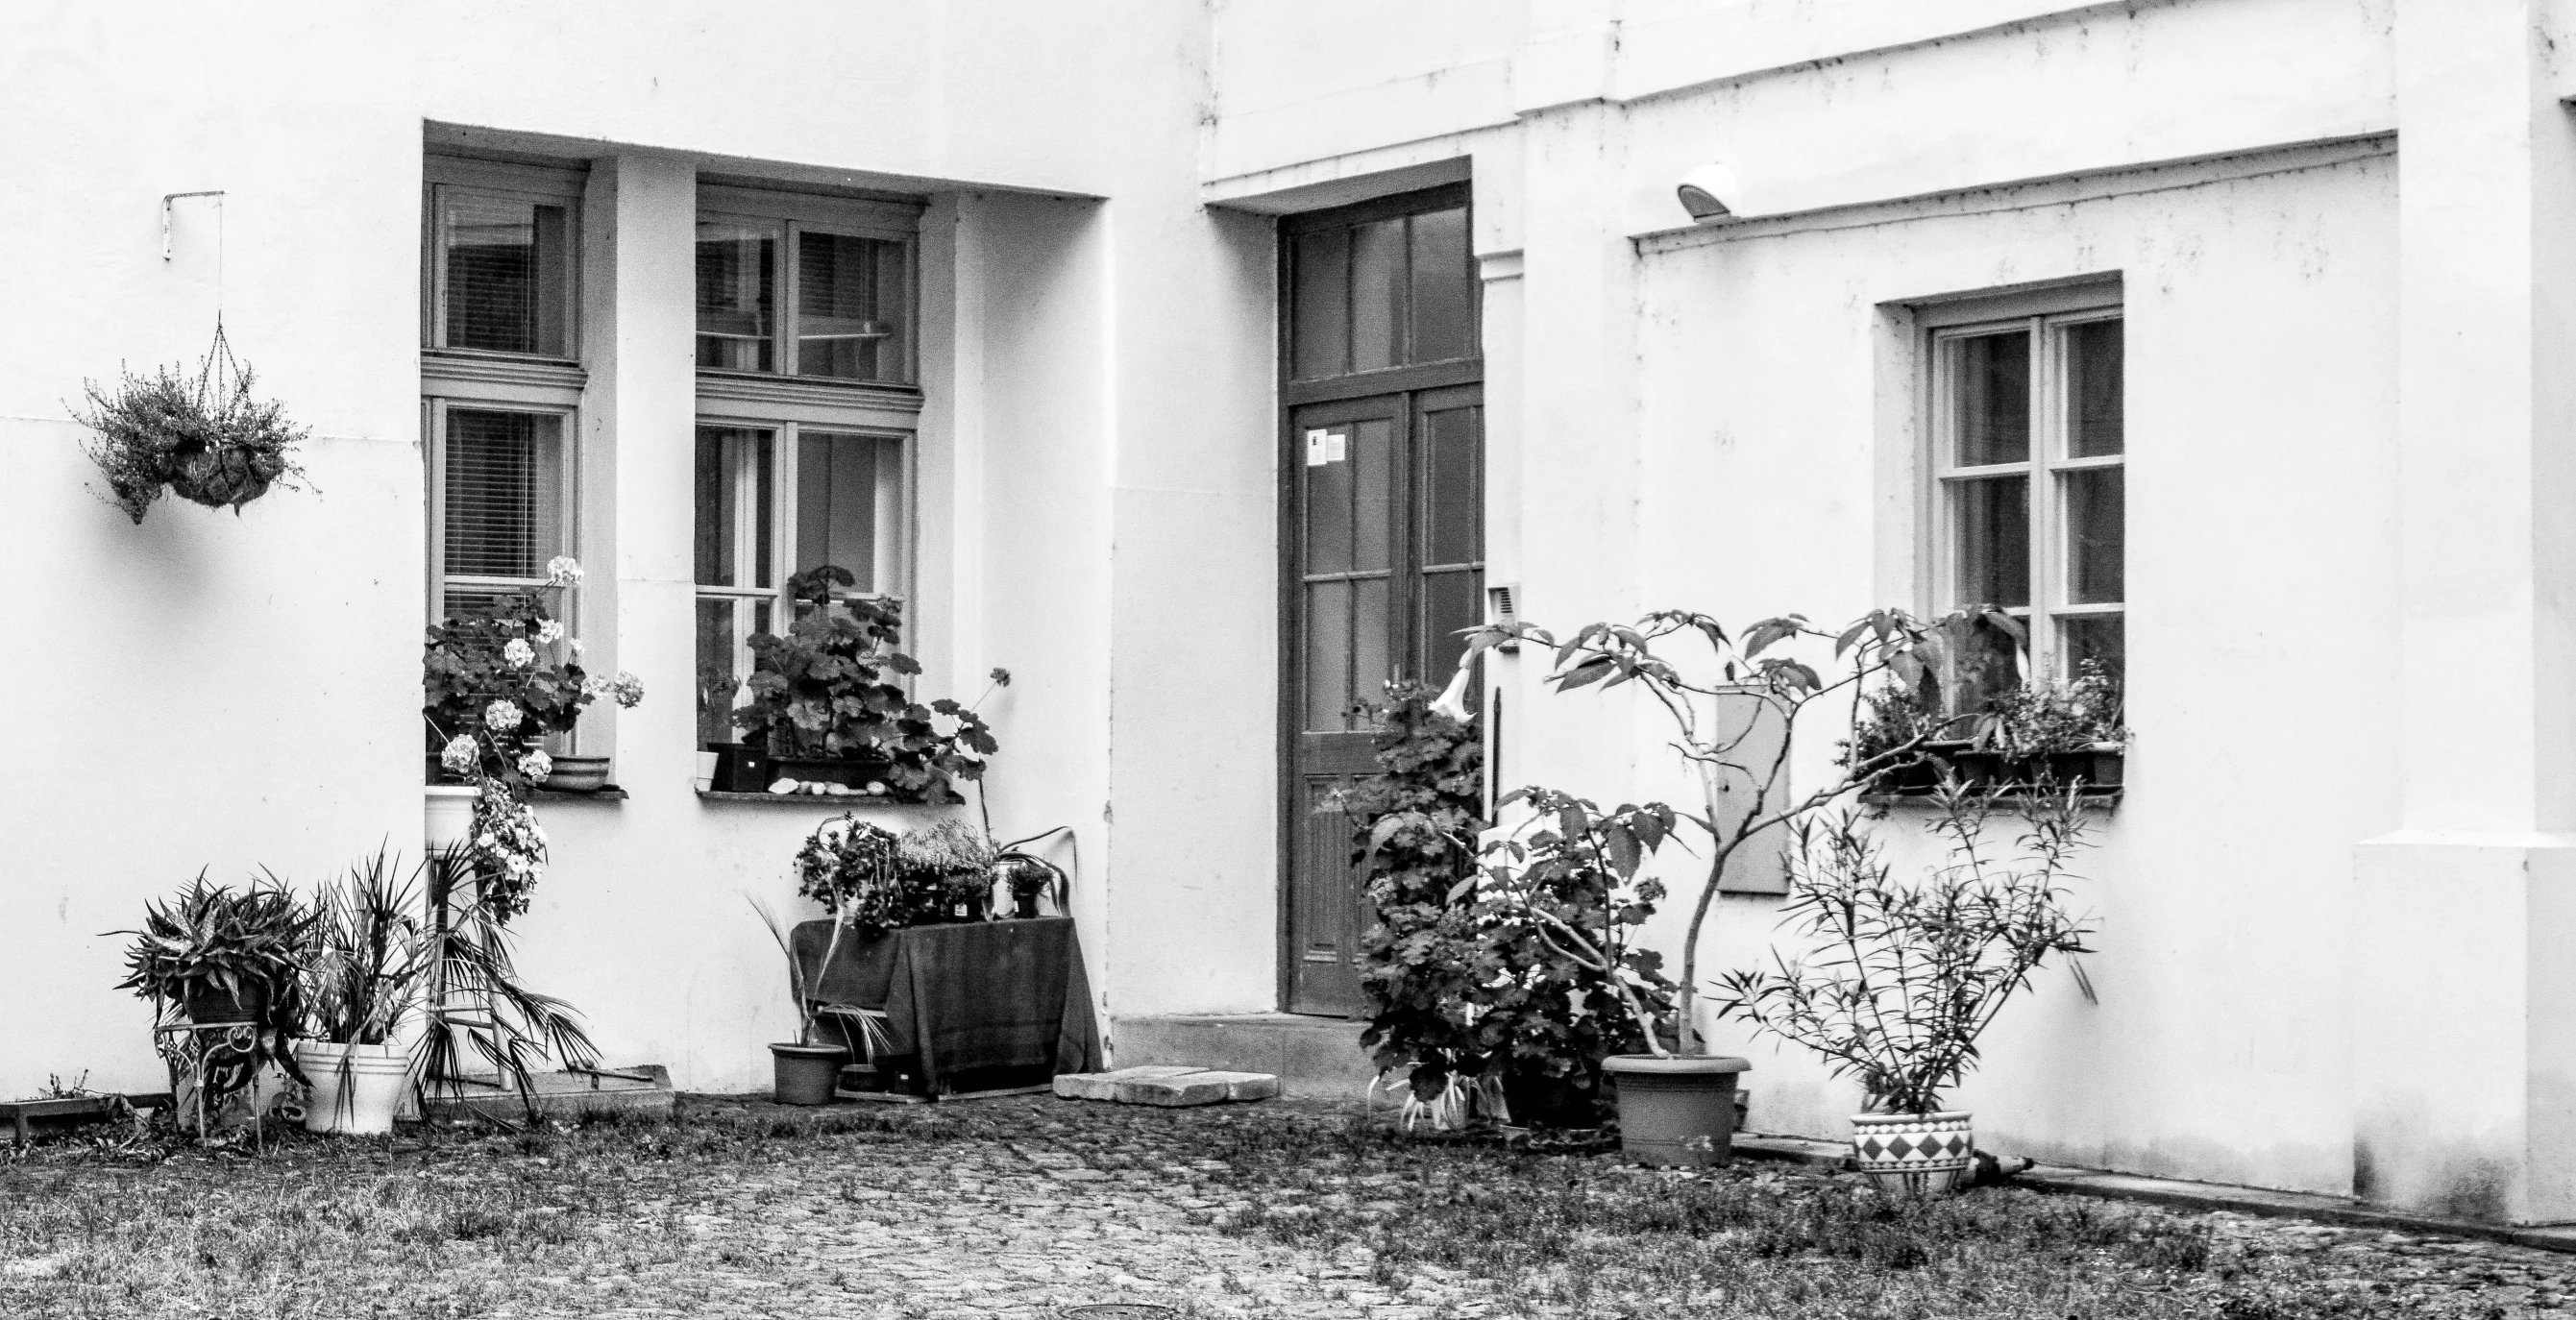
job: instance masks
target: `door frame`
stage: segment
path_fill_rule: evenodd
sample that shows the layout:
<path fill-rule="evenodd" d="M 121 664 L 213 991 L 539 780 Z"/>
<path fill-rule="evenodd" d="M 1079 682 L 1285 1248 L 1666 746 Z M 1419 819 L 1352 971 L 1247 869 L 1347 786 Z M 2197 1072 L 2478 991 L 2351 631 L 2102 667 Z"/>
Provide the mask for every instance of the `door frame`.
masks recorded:
<path fill-rule="evenodd" d="M 1294 236 L 1304 228 L 1360 222 L 1458 206 L 1468 207 L 1471 254 L 1474 212 L 1471 182 L 1461 182 L 1283 218 L 1274 232 L 1274 354 L 1278 393 L 1276 403 L 1274 605 L 1276 629 L 1274 728 L 1277 773 L 1274 884 L 1275 1003 L 1279 1012 L 1293 1012 L 1299 953 L 1292 905 L 1297 877 L 1293 874 L 1302 797 L 1298 760 L 1302 690 L 1290 690 L 1300 659 L 1299 544 L 1303 534 L 1293 482 L 1303 465 L 1302 439 L 1293 420 L 1297 409 L 1310 404 L 1383 395 L 1413 395 L 1446 387 L 1484 385 L 1481 296 L 1477 306 L 1476 353 L 1473 357 L 1386 368 L 1314 380 L 1296 380 L 1292 333 Z M 1411 428 L 1416 401 L 1406 399 L 1404 426 Z"/>

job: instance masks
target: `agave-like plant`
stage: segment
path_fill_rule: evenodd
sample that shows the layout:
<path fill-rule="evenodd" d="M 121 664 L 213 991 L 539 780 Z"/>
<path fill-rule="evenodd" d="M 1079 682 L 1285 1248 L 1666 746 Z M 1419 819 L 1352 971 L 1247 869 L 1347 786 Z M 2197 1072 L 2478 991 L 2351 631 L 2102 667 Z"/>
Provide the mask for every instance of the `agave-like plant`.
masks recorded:
<path fill-rule="evenodd" d="M 300 1015 L 299 979 L 311 954 L 315 915 L 267 872 L 244 889 L 208 882 L 204 870 L 168 902 L 147 902 L 142 929 L 112 932 L 136 937 L 127 952 L 128 977 L 117 985 L 150 1000 L 165 1015 L 215 991 L 231 996 L 263 1026 L 291 1028 Z"/>

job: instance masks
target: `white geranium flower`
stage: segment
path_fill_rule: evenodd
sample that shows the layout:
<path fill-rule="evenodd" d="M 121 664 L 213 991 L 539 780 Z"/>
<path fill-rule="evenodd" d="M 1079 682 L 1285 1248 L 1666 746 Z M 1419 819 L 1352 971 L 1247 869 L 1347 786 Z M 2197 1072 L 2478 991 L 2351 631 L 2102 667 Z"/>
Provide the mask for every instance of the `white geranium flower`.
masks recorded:
<path fill-rule="evenodd" d="M 629 672 L 619 671 L 611 687 L 611 693 L 619 706 L 630 709 L 638 705 L 643 698 L 644 690 L 639 680 Z"/>
<path fill-rule="evenodd" d="M 480 748 L 475 739 L 469 735 L 460 734 L 449 740 L 442 750 L 440 757 L 441 765 L 450 772 L 462 775 L 472 771 L 480 759 Z"/>
<path fill-rule="evenodd" d="M 521 773 L 531 781 L 542 782 L 550 776 L 552 765 L 551 758 L 542 749 L 531 749 L 518 760 L 517 766 Z"/>
<path fill-rule="evenodd" d="M 584 576 L 584 571 L 579 563 L 569 555 L 552 557 L 547 563 L 547 576 L 550 587 L 574 587 L 580 584 Z"/>
<path fill-rule="evenodd" d="M 486 707 L 484 718 L 486 726 L 501 733 L 517 729 L 524 719 L 522 711 L 510 700 L 500 699 L 492 702 Z"/>
<path fill-rule="evenodd" d="M 513 668 L 526 668 L 533 664 L 536 654 L 527 639 L 514 638 L 507 641 L 502 649 L 502 657 L 507 664 Z"/>
<path fill-rule="evenodd" d="M 546 619 L 539 624 L 535 634 L 535 641 L 541 645 L 550 645 L 564 637 L 564 627 L 558 620 Z"/>
<path fill-rule="evenodd" d="M 580 659 L 584 651 L 584 644 L 578 637 L 567 641 L 570 657 L 575 660 Z"/>

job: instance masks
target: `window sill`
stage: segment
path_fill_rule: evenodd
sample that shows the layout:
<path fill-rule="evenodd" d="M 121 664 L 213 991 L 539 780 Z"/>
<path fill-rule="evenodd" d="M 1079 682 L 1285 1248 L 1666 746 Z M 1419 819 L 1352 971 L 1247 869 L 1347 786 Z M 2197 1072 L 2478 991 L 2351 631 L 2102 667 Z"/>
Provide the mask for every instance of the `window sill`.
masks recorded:
<path fill-rule="evenodd" d="M 700 800 L 710 802 L 759 803 L 788 806 L 819 806 L 841 808 L 864 806 L 882 809 L 944 808 L 962 804 L 916 801 L 864 794 L 835 795 L 794 793 L 740 792 L 697 788 L 696 793 Z"/>
<path fill-rule="evenodd" d="M 612 784 L 593 790 L 580 791 L 537 788 L 530 790 L 528 796 L 531 801 L 546 802 L 572 802 L 581 801 L 622 802 L 630 796 L 622 787 Z"/>
<path fill-rule="evenodd" d="M 1939 797 L 1931 791 L 1866 793 L 1858 799 L 1865 806 L 1879 810 L 1900 809 L 1930 811 L 1939 809 Z M 2077 795 L 2085 809 L 2106 812 L 2115 811 L 2123 799 L 2124 786 L 2084 789 Z M 2008 812 L 2015 811 L 2023 794 L 2007 787 L 1996 800 L 1998 808 Z"/>

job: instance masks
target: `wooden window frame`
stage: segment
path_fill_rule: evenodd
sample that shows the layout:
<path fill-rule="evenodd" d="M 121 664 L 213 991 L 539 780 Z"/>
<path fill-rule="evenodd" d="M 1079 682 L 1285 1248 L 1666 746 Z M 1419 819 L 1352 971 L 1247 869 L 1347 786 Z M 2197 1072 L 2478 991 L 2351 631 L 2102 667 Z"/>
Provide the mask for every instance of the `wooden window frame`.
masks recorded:
<path fill-rule="evenodd" d="M 582 361 L 582 278 L 583 200 L 587 174 L 586 167 L 537 165 L 434 153 L 424 157 L 420 346 L 425 356 L 570 364 Z M 449 197 L 458 191 L 567 208 L 564 326 L 566 351 L 562 354 L 515 354 L 483 349 L 449 347 L 445 344 L 448 285 L 446 253 L 440 240 Z"/>
<path fill-rule="evenodd" d="M 750 381 L 792 381 L 827 389 L 920 392 L 920 218 L 924 210 L 920 205 L 725 185 L 700 185 L 696 222 L 776 226 L 780 237 L 771 277 L 776 291 L 773 371 L 697 367 L 700 378 L 727 377 Z M 902 244 L 906 291 L 900 311 L 903 345 L 901 381 L 870 381 L 798 374 L 798 326 L 802 310 L 797 278 L 800 260 L 798 236 L 809 229 Z"/>
<path fill-rule="evenodd" d="M 452 410 L 516 413 L 559 418 L 562 472 L 560 496 L 561 553 L 581 558 L 582 465 L 579 458 L 580 410 L 577 399 L 504 398 L 428 393 L 423 400 L 424 452 L 427 478 L 428 534 L 426 622 L 433 625 L 444 620 L 445 595 L 449 589 L 509 591 L 546 587 L 547 580 L 447 574 L 445 566 L 445 498 L 447 419 Z M 571 636 L 580 636 L 580 588 L 564 588 L 560 607 L 553 610 Z"/>
<path fill-rule="evenodd" d="M 2069 455 L 2067 328 L 2126 318 L 2121 286 L 2115 280 L 2090 282 L 1919 306 L 1915 309 L 1922 340 L 1922 433 L 1929 441 L 1921 496 L 1927 517 L 1930 610 L 1935 614 L 1986 602 L 1962 600 L 1958 587 L 1957 521 L 1952 488 L 1968 479 L 2020 475 L 2028 479 L 2029 605 L 2005 610 L 2027 628 L 2030 674 L 2063 680 L 2069 675 L 2057 629 L 2058 620 L 2089 617 L 2126 618 L 2128 601 L 2076 605 L 2065 601 L 2071 544 L 2061 488 L 2066 472 L 2126 467 L 2127 444 L 2120 454 L 2080 459 Z M 1950 345 L 1962 339 L 2019 330 L 2030 336 L 2030 454 L 2020 463 L 1958 465 Z"/>

